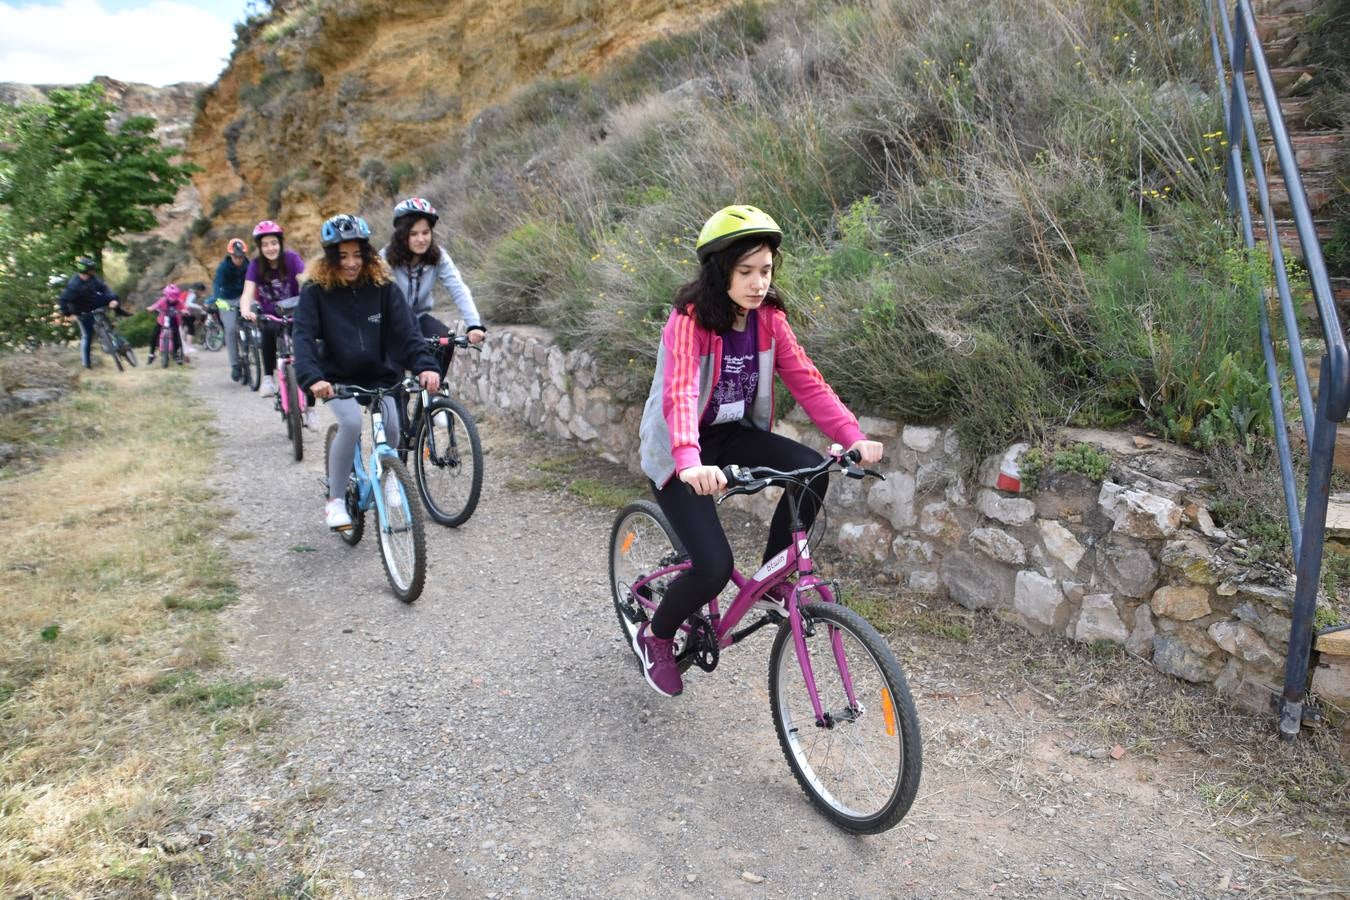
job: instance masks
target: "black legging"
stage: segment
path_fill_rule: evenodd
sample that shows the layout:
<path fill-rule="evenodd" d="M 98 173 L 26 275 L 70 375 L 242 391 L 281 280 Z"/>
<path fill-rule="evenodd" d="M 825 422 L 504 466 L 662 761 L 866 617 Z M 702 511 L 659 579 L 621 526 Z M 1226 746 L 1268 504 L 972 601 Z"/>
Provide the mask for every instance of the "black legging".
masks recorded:
<path fill-rule="evenodd" d="M 720 523 L 713 497 L 695 495 L 687 485 L 674 476 L 663 489 L 653 488 L 657 502 L 691 557 L 693 567 L 671 583 L 651 623 L 651 633 L 658 638 L 671 639 L 684 621 L 718 594 L 729 580 L 733 566 L 732 551 Z M 788 438 L 734 423 L 700 429 L 700 455 L 703 464 L 723 466 L 733 464 L 790 470 L 816 465 L 823 459 L 817 451 Z M 772 518 L 763 559 L 767 560 L 791 543 L 789 502 L 785 490 Z M 819 509 L 819 500 L 828 486 L 828 476 L 823 473 L 810 483 L 812 490 L 802 493 L 800 507 L 803 523 L 809 527 Z"/>
<path fill-rule="evenodd" d="M 271 377 L 276 370 L 277 352 L 277 337 L 282 327 L 277 323 L 259 318 L 256 323 L 259 330 L 264 374 Z"/>
<path fill-rule="evenodd" d="M 421 314 L 418 319 L 420 331 L 424 337 L 452 337 L 453 333 L 446 324 L 429 314 Z M 448 371 L 449 362 L 453 352 L 451 348 L 446 347 L 437 349 L 435 354 L 440 366 L 440 374 L 444 378 Z"/>

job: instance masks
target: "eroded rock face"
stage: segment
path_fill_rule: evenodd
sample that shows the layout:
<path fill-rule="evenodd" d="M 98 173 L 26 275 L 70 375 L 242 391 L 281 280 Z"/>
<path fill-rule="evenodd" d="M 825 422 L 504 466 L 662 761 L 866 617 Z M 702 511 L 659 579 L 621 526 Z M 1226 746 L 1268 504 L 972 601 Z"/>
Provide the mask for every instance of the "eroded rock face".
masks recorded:
<path fill-rule="evenodd" d="M 213 217 L 217 226 L 239 228 L 266 217 L 272 196 L 281 202 L 288 234 L 311 236 L 297 246 L 304 256 L 317 251 L 318 224 L 332 211 L 350 207 L 362 166 L 423 162 L 419 155 L 462 128 L 473 138 L 475 118 L 540 78 L 560 79 L 597 71 L 603 64 L 660 35 L 690 30 L 734 0 L 610 0 L 604 3 L 545 3 L 505 0 L 438 3 L 421 0 L 372 0 L 357 4 L 295 4 L 245 38 L 217 83 L 207 90 L 189 138 L 189 159 L 203 169 L 193 180 L 207 211 L 223 206 Z M 542 177 L 561 162 L 556 153 L 539 155 L 528 168 Z M 218 238 L 194 243 L 201 258 L 219 256 Z M 691 92 L 725 90 L 710 79 L 708 85 L 690 85 Z"/>

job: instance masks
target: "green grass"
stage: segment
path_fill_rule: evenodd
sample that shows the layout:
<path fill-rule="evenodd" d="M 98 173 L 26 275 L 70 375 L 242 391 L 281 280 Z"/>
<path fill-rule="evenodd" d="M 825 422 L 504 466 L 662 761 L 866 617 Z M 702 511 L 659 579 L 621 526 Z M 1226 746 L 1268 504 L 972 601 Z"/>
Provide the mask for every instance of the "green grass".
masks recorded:
<path fill-rule="evenodd" d="M 1135 420 L 1197 445 L 1262 436 L 1271 426 L 1254 405 L 1263 373 L 1254 348 L 1257 268 L 1234 256 L 1232 231 L 1214 226 L 1223 210 L 1218 107 L 1177 86 L 1212 83 L 1199 0 L 1145 7 L 1095 0 L 1080 4 L 911 0 L 862 7 L 789 0 L 771 8 L 742 4 L 689 32 L 650 43 L 593 76 L 536 82 L 480 123 L 465 151 L 423 176 L 416 190 L 450 199 L 442 210 L 457 260 L 465 267 L 491 320 L 546 325 L 565 348 L 584 348 L 598 357 L 606 384 L 624 399 L 638 400 L 648 383 L 660 329 L 676 287 L 693 276 L 692 239 L 709 213 L 731 201 L 760 204 L 785 227 L 784 254 L 778 276 L 798 335 L 832 384 L 855 410 L 912 421 L 950 421 L 973 457 L 1059 422 L 1099 425 Z M 521 174 L 529 166 L 531 187 L 502 192 L 497 173 Z"/>

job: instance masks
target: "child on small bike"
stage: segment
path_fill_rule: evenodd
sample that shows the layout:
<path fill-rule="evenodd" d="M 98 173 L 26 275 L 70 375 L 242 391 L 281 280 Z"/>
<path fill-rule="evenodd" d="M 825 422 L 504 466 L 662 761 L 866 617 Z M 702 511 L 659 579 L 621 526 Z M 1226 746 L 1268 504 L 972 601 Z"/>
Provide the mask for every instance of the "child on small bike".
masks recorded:
<path fill-rule="evenodd" d="M 765 466 L 786 470 L 809 467 L 823 460 L 818 451 L 772 432 L 774 375 L 778 376 L 824 435 L 859 454 L 865 466 L 881 459 L 883 445 L 868 438 L 800 346 L 787 320 L 783 297 L 771 281 L 782 233 L 774 219 L 755 207 L 738 205 L 719 210 L 703 226 L 695 248 L 701 265 L 696 278 L 679 289 L 663 332 L 656 368 L 640 426 L 641 467 L 651 481 L 656 500 L 691 557 L 691 570 L 672 581 L 650 623 L 639 627 L 632 641 L 649 685 L 667 697 L 682 693 L 682 679 L 673 655 L 673 639 L 681 624 L 725 587 L 733 567 L 732 551 L 717 516 L 713 495 L 727 486 L 721 467 L 730 464 Z M 790 507 L 785 494 L 772 517 L 764 557 L 766 561 L 789 545 Z M 828 480 L 823 476 L 799 497 L 804 524 L 810 527 Z"/>
<path fill-rule="evenodd" d="M 163 290 L 160 297 L 147 308 L 156 313 L 156 324 L 152 332 L 148 356 L 148 363 L 153 363 L 159 346 L 162 331 L 165 327 L 171 329 L 172 345 L 175 360 L 181 365 L 189 361 L 183 351 L 181 328 L 184 316 L 187 310 L 187 304 L 182 292 L 178 285 L 170 283 Z"/>
<path fill-rule="evenodd" d="M 328 498 L 325 508 L 325 522 L 330 529 L 340 530 L 352 527 L 343 499 L 362 427 L 362 410 L 354 398 L 334 399 L 334 383 L 347 383 L 369 388 L 391 387 L 401 382 L 404 370 L 416 372 L 422 387 L 435 393 L 440 387 L 439 366 L 419 335 L 408 304 L 370 243 L 370 229 L 362 218 L 342 213 L 327 220 L 320 231 L 324 255 L 312 264 L 312 276 L 301 292 L 294 323 L 295 369 L 299 384 L 328 403 L 339 423 L 328 462 Z M 398 421 L 393 397 L 384 398 L 384 417 L 391 424 Z M 324 356 L 319 356 L 317 342 L 324 341 Z"/>

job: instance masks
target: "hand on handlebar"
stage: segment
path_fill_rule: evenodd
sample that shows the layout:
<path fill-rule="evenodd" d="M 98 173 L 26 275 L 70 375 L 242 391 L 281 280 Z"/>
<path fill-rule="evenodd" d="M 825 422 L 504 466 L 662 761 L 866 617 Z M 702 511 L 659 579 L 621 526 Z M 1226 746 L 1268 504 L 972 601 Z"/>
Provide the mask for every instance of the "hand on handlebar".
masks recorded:
<path fill-rule="evenodd" d="M 466 336 L 470 344 L 475 345 L 480 344 L 485 338 L 485 331 L 478 329 L 469 330 Z"/>
<path fill-rule="evenodd" d="M 440 376 L 438 372 L 433 370 L 427 370 L 418 374 L 418 379 L 423 389 L 433 393 L 437 392 L 440 387 Z"/>
<path fill-rule="evenodd" d="M 310 386 L 310 390 L 316 398 L 325 400 L 330 399 L 335 395 L 335 391 L 331 383 L 327 381 L 321 380 L 314 383 Z"/>
<path fill-rule="evenodd" d="M 724 489 L 727 483 L 725 475 L 719 467 L 703 465 L 686 467 L 678 473 L 678 478 L 683 482 L 689 485 L 696 495 L 706 496 L 714 494 Z"/>
<path fill-rule="evenodd" d="M 240 309 L 240 315 L 245 319 L 251 322 L 257 322 L 257 314 L 254 308 L 250 307 L 249 309 Z"/>
<path fill-rule="evenodd" d="M 849 449 L 850 453 L 856 451 L 859 457 L 858 461 L 865 467 L 879 462 L 882 458 L 884 451 L 883 445 L 879 442 L 864 439 L 854 442 Z"/>

